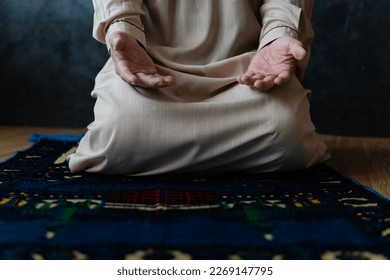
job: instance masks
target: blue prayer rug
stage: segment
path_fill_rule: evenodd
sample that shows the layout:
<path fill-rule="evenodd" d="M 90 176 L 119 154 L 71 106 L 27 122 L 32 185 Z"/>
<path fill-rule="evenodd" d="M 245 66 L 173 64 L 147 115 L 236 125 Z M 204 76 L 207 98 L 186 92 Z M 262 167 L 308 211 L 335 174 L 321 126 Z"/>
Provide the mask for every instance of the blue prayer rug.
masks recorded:
<path fill-rule="evenodd" d="M 205 173 L 141 177 L 127 176 L 109 176 L 82 173 L 71 174 L 65 158 L 76 149 L 80 136 L 62 136 L 32 135 L 34 145 L 25 151 L 19 152 L 11 159 L 0 164 L 0 259 L 267 259 L 390 259 L 390 201 L 368 188 L 342 175 L 324 164 L 304 171 L 253 175 L 240 173 L 218 174 Z"/>

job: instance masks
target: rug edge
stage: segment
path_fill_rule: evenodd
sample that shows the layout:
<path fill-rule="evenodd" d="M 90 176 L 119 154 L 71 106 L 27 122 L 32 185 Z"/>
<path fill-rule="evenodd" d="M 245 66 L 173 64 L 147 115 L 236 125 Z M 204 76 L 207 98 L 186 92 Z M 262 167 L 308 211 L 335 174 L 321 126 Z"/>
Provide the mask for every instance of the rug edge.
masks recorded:
<path fill-rule="evenodd" d="M 38 143 L 42 140 L 64 141 L 67 142 L 77 142 L 81 140 L 81 138 L 85 135 L 82 133 L 78 134 L 80 135 L 68 134 L 46 134 L 38 133 L 34 133 L 27 139 L 31 142 L 34 143 Z"/>
<path fill-rule="evenodd" d="M 324 162 L 324 166 L 325 166 L 330 170 L 333 172 L 337 173 L 340 176 L 345 180 L 348 180 L 357 185 L 363 188 L 372 193 L 376 196 L 385 200 L 388 202 L 390 202 L 390 198 L 387 197 L 383 195 L 376 190 L 372 187 L 363 184 L 349 176 L 345 173 L 334 168 L 325 163 Z"/>
<path fill-rule="evenodd" d="M 84 135 L 85 134 L 81 133 L 79 135 L 67 134 L 52 134 L 36 133 L 32 133 L 27 139 L 31 144 L 31 145 L 23 149 L 15 151 L 11 156 L 3 161 L 0 162 L 0 165 L 5 164 L 9 161 L 14 159 L 19 153 L 27 152 L 31 149 L 32 149 L 34 145 L 39 143 L 40 141 L 45 140 L 61 141 L 68 142 L 79 142 Z"/>

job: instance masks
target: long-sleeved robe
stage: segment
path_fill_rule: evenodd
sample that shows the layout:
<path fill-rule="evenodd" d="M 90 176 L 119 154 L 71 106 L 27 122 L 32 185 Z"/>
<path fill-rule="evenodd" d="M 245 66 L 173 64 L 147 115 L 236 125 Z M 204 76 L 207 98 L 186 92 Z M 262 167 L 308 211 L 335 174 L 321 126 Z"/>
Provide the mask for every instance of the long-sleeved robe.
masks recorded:
<path fill-rule="evenodd" d="M 217 171 L 244 170 L 250 172 L 264 172 L 305 168 L 326 160 L 328 156 L 325 145 L 320 141 L 310 118 L 308 96 L 310 92 L 302 87 L 299 80 L 303 77 L 307 64 L 307 59 L 300 62 L 290 84 L 264 92 L 236 83 L 236 77 L 244 74 L 255 52 L 277 38 L 286 36 L 300 39 L 308 51 L 314 34 L 309 21 L 314 1 L 270 0 L 266 1 L 238 0 L 93 0 L 95 10 L 93 36 L 109 48 L 108 39 L 113 32 L 120 31 L 129 33 L 142 44 L 155 63 L 159 73 L 175 76 L 176 83 L 169 87 L 158 89 L 147 89 L 126 84 L 115 72 L 113 63 L 110 58 L 97 77 L 92 96 L 96 97 L 95 112 L 95 121 L 90 125 L 75 154 L 69 156 L 69 166 L 73 172 L 83 171 L 139 175 L 206 170 Z"/>

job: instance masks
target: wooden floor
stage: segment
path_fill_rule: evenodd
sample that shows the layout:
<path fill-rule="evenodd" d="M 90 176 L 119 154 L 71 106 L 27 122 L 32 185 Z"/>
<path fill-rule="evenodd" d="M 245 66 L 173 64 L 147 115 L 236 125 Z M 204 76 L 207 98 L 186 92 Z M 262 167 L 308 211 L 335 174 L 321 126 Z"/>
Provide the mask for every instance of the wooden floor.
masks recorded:
<path fill-rule="evenodd" d="M 367 138 L 347 137 L 331 136 L 323 135 L 322 137 L 327 143 L 332 155 L 332 159 L 327 163 L 331 166 L 361 183 L 372 188 L 390 199 L 390 138 Z M 44 128 L 36 127 L 4 127 L 0 126 L 0 162 L 1 162 L 12 156 L 16 151 L 25 149 L 31 145 L 27 138 L 33 133 L 62 134 L 66 133 L 73 134 L 79 134 L 86 131 L 83 129 Z"/>

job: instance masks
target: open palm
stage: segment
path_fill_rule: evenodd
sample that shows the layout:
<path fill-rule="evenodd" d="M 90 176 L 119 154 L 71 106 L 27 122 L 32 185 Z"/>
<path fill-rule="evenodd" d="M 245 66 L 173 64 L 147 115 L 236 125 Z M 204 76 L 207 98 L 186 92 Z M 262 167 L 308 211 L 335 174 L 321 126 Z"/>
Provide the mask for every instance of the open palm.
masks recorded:
<path fill-rule="evenodd" d="M 165 87 L 173 84 L 174 80 L 172 76 L 165 76 L 158 74 L 153 61 L 147 53 L 130 34 L 122 32 L 114 32 L 109 39 L 111 46 L 111 54 L 115 67 L 116 72 L 123 80 L 132 85 L 150 88 L 154 88 Z"/>
<path fill-rule="evenodd" d="M 302 42 L 290 37 L 281 37 L 259 50 L 253 58 L 245 74 L 237 78 L 238 83 L 249 85 L 260 90 L 268 90 L 277 85 L 282 85 L 286 84 L 290 81 L 291 77 L 295 70 L 296 62 L 303 59 L 306 55 L 306 51 L 302 46 Z"/>

